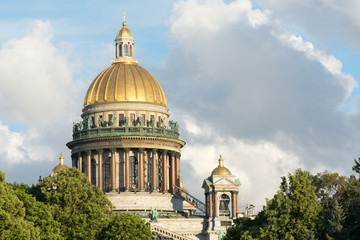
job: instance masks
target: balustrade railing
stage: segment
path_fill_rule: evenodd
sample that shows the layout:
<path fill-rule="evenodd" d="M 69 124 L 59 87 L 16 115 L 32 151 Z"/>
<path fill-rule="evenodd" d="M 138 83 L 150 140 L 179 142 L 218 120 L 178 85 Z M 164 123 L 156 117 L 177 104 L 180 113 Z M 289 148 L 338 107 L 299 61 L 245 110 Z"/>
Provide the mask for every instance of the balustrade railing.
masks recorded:
<path fill-rule="evenodd" d="M 165 128 L 161 128 L 141 126 L 121 126 L 117 127 L 113 126 L 103 127 L 90 128 L 79 130 L 74 130 L 73 135 L 73 140 L 83 139 L 92 137 L 103 136 L 130 135 L 153 136 L 166 137 L 175 139 L 179 139 L 179 133 L 173 130 Z"/>
<path fill-rule="evenodd" d="M 174 194 L 176 194 L 195 207 L 200 211 L 205 214 L 206 214 L 206 205 L 198 199 L 193 196 L 179 187 L 175 185 L 174 186 Z"/>

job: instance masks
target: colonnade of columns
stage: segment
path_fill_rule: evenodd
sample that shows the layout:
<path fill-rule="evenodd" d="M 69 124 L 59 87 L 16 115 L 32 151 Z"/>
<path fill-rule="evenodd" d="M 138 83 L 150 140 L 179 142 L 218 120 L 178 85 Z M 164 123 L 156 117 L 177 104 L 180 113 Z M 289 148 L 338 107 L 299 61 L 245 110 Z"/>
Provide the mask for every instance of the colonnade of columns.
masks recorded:
<path fill-rule="evenodd" d="M 102 149 L 83 151 L 72 154 L 72 165 L 76 167 L 88 176 L 89 182 L 98 187 L 105 192 L 114 191 L 172 191 L 174 185 L 180 186 L 181 177 L 180 172 L 180 153 L 163 149 L 126 148 Z"/>
<path fill-rule="evenodd" d="M 223 192 L 212 191 L 205 194 L 206 202 L 206 213 L 207 217 L 218 217 L 220 216 L 219 212 L 220 206 L 220 196 L 225 193 Z M 238 196 L 238 192 L 233 191 L 229 192 L 231 194 L 229 208 L 230 213 L 230 217 L 237 217 L 238 213 L 239 213 Z"/>

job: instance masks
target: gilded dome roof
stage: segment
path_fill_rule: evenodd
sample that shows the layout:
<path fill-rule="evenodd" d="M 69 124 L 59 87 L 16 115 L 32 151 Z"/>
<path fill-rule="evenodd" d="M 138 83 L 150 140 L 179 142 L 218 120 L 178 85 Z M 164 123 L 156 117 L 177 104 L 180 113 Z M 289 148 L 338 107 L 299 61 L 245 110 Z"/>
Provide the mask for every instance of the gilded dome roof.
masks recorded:
<path fill-rule="evenodd" d="M 86 94 L 84 101 L 84 106 L 98 103 L 122 101 L 131 102 L 145 102 L 158 104 L 166 106 L 166 102 L 165 95 L 159 83 L 153 75 L 136 63 L 132 62 L 114 62 L 111 66 L 102 71 L 91 84 Z"/>
<path fill-rule="evenodd" d="M 225 166 L 224 168 L 222 156 L 220 154 L 219 162 L 219 166 L 214 169 L 211 174 L 211 176 L 216 175 L 231 175 L 231 173 Z"/>
<path fill-rule="evenodd" d="M 126 22 L 123 22 L 123 27 L 119 30 L 115 39 L 116 41 L 116 39 L 127 38 L 133 38 L 132 32 L 127 28 L 126 27 Z"/>
<path fill-rule="evenodd" d="M 61 153 L 59 159 L 59 163 L 56 167 L 55 166 L 51 172 L 51 176 L 52 176 L 61 171 L 70 168 L 64 164 L 64 158 L 62 152 Z"/>

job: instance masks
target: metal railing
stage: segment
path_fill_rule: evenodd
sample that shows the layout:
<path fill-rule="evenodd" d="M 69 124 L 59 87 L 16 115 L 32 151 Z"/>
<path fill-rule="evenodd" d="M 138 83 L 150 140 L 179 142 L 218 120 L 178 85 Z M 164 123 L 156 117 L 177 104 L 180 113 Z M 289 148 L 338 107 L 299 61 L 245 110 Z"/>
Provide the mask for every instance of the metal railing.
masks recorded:
<path fill-rule="evenodd" d="M 164 137 L 176 139 L 179 139 L 179 133 L 173 130 L 165 128 L 160 128 L 140 126 L 120 126 L 118 127 L 113 126 L 109 127 L 105 127 L 89 128 L 81 130 L 74 131 L 73 136 L 73 140 L 83 139 L 88 138 L 94 137 L 111 136 L 149 136 Z"/>
<path fill-rule="evenodd" d="M 178 194 L 176 195 L 182 198 L 189 203 L 195 207 L 200 211 L 205 214 L 206 214 L 206 205 L 201 201 L 190 194 L 179 187 L 175 185 L 173 186 L 174 194 Z"/>

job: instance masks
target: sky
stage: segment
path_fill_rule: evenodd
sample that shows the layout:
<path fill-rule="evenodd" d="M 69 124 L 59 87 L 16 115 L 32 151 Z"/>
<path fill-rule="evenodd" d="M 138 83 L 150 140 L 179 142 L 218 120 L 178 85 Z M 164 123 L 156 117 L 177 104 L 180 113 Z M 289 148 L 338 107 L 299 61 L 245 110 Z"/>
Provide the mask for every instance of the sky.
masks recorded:
<path fill-rule="evenodd" d="M 260 208 L 279 188 L 281 177 L 299 168 L 315 173 L 328 171 L 350 176 L 354 158 L 359 157 L 360 109 L 359 87 L 360 71 L 358 64 L 360 57 L 360 2 L 355 0 L 336 1 L 332 0 L 197 0 L 77 1 L 0 1 L 0 170 L 5 172 L 7 182 L 35 183 L 40 175 L 47 176 L 58 163 L 60 151 L 64 151 L 65 163 L 71 166 L 70 153 L 65 144 L 71 140 L 73 122 L 79 121 L 84 97 L 90 83 L 114 58 L 114 38 L 121 27 L 124 11 L 128 27 L 135 37 L 135 55 L 140 65 L 148 70 L 157 78 L 165 93 L 171 118 L 179 123 L 181 137 L 186 143 L 181 156 L 184 187 L 203 200 L 202 182 L 218 164 L 219 154 L 223 156 L 225 165 L 242 183 L 239 191 L 240 211 L 250 202 Z"/>

